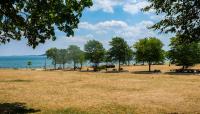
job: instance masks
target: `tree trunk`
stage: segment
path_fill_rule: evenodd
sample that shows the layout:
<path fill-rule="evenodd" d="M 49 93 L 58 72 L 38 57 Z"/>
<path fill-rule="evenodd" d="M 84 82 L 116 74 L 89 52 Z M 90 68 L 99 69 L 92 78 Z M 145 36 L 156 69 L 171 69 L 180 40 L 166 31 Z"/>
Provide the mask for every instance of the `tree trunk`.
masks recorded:
<path fill-rule="evenodd" d="M 128 60 L 128 66 L 130 66 L 130 60 Z"/>
<path fill-rule="evenodd" d="M 120 73 L 121 68 L 120 64 L 120 60 L 119 61 L 119 65 L 118 70 Z"/>
<path fill-rule="evenodd" d="M 63 69 L 65 69 L 65 63 L 63 63 Z"/>
<path fill-rule="evenodd" d="M 57 61 L 55 60 L 54 67 L 55 71 L 57 66 Z"/>
<path fill-rule="evenodd" d="M 76 63 L 74 61 L 74 72 L 76 69 Z"/>
<path fill-rule="evenodd" d="M 151 63 L 149 61 L 149 73 L 151 70 Z"/>
<path fill-rule="evenodd" d="M 79 64 L 81 65 L 80 70 L 82 70 L 83 63 Z"/>
<path fill-rule="evenodd" d="M 185 67 L 184 64 L 182 68 L 184 71 Z"/>
<path fill-rule="evenodd" d="M 106 73 L 107 71 L 108 62 L 106 60 Z"/>
<path fill-rule="evenodd" d="M 56 63 L 54 63 L 54 69 L 56 69 Z"/>
<path fill-rule="evenodd" d="M 62 64 L 60 62 L 59 66 L 59 70 L 62 69 Z"/>
<path fill-rule="evenodd" d="M 96 63 L 95 62 L 94 69 L 95 72 L 99 70 L 96 68 L 98 68 L 98 64 Z"/>

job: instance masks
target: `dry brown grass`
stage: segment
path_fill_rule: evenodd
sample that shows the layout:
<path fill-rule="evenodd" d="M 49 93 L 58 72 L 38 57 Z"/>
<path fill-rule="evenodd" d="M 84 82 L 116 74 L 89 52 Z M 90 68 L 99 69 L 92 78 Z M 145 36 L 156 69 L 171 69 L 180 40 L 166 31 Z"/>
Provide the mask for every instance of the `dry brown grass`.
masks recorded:
<path fill-rule="evenodd" d="M 0 70 L 0 103 L 15 103 L 13 102 L 26 103 L 26 107 L 42 110 L 36 113 L 49 113 L 84 114 L 88 113 L 105 114 L 121 114 L 144 113 L 154 114 L 157 113 L 200 113 L 200 79 L 199 75 L 180 75 L 158 74 L 147 74 L 121 73 L 103 73 L 60 71 L 41 71 L 19 70 L 8 70 Z M 133 67 L 127 67 L 123 68 L 133 71 L 139 70 L 143 71 L 149 68 L 146 66 L 137 66 Z M 167 66 L 153 66 L 153 68 L 168 71 L 169 67 Z"/>

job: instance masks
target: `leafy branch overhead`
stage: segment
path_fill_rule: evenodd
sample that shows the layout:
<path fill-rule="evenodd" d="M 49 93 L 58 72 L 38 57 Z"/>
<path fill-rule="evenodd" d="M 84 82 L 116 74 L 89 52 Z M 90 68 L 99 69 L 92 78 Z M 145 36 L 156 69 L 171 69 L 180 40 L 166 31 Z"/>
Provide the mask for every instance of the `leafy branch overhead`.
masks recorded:
<path fill-rule="evenodd" d="M 0 43 L 4 43 L 8 42 L 12 39 L 13 40 L 21 40 L 21 38 L 26 38 L 28 41 L 28 45 L 32 46 L 34 48 L 40 43 L 45 43 L 46 40 L 50 39 L 54 40 L 56 39 L 55 32 L 55 28 L 66 33 L 67 36 L 74 35 L 74 29 L 78 27 L 79 20 L 82 15 L 83 10 L 87 7 L 93 6 L 92 5 L 92 0 L 1 0 L 0 3 Z"/>
<path fill-rule="evenodd" d="M 151 27 L 152 28 L 156 30 L 161 30 L 161 32 L 165 32 L 166 33 L 170 32 L 175 33 L 182 37 L 181 40 L 184 43 L 189 43 L 194 41 L 196 42 L 200 41 L 200 0 L 147 0 L 152 4 L 143 9 L 145 11 L 154 10 L 159 16 L 159 14 L 163 14 L 165 16 L 164 19 L 163 19 Z"/>

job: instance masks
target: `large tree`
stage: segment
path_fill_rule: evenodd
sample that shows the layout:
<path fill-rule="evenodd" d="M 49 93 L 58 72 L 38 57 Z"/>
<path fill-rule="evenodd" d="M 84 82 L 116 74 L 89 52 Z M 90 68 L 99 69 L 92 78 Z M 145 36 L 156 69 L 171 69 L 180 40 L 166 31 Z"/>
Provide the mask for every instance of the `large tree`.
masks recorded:
<path fill-rule="evenodd" d="M 136 53 L 135 51 L 136 56 L 136 60 L 140 62 L 147 62 L 149 66 L 149 71 L 151 71 L 151 66 L 154 61 L 154 63 L 163 62 L 164 58 L 164 50 L 162 50 L 163 44 L 160 40 L 156 38 L 151 37 L 149 38 L 142 39 L 135 43 L 134 46 Z"/>
<path fill-rule="evenodd" d="M 62 63 L 63 70 L 65 68 L 65 64 L 69 61 L 69 57 L 68 50 L 66 49 L 59 49 L 58 52 L 58 62 L 61 66 Z"/>
<path fill-rule="evenodd" d="M 142 62 L 144 66 L 145 58 L 144 59 L 145 55 L 145 47 L 147 40 L 147 38 L 143 39 L 141 39 L 137 42 L 135 43 L 133 47 L 136 49 L 135 54 L 135 58 L 136 62 Z"/>
<path fill-rule="evenodd" d="M 111 48 L 109 49 L 110 57 L 111 57 L 113 61 L 118 61 L 119 67 L 118 66 L 118 71 L 120 71 L 121 67 L 121 63 L 126 61 L 127 50 L 129 46 L 128 45 L 127 43 L 123 38 L 119 37 L 115 37 L 115 39 L 114 37 L 110 43 Z"/>
<path fill-rule="evenodd" d="M 79 59 L 78 60 L 80 64 L 80 70 L 82 70 L 83 64 L 86 60 L 85 56 L 85 52 L 81 50 L 79 55 Z"/>
<path fill-rule="evenodd" d="M 82 12 L 86 7 L 90 7 L 92 4 L 92 0 L 0 0 L 0 43 L 5 43 L 11 40 L 21 40 L 21 38 L 26 38 L 28 41 L 28 45 L 32 46 L 34 48 L 40 43 L 45 43 L 45 40 L 50 39 L 54 40 L 56 39 L 55 32 L 55 28 L 66 33 L 67 36 L 74 35 L 74 29 L 77 28 Z"/>
<path fill-rule="evenodd" d="M 102 44 L 103 43 L 98 42 L 100 41 L 93 40 L 91 40 L 87 42 L 84 47 L 85 52 L 86 56 L 86 57 L 90 62 L 94 63 L 94 71 L 96 71 L 99 64 L 101 62 L 104 60 L 105 50 Z"/>
<path fill-rule="evenodd" d="M 106 64 L 106 71 L 108 70 L 107 67 L 108 69 L 110 65 L 112 65 L 112 59 L 110 52 L 110 50 L 106 50 L 105 52 L 104 61 Z M 110 63 L 111 63 L 111 64 L 110 64 Z"/>
<path fill-rule="evenodd" d="M 48 49 L 46 52 L 46 54 L 47 58 L 52 60 L 52 64 L 54 64 L 54 69 L 56 69 L 56 65 L 57 65 L 59 57 L 59 52 L 57 48 L 50 48 L 52 49 Z"/>
<path fill-rule="evenodd" d="M 128 66 L 129 66 L 131 61 L 132 61 L 134 57 L 134 53 L 131 47 L 129 45 L 126 50 L 126 54 L 125 61 Z"/>
<path fill-rule="evenodd" d="M 164 19 L 163 19 L 151 27 L 156 30 L 159 29 L 162 31 L 160 32 L 164 32 L 168 33 L 169 32 L 176 33 L 182 36 L 180 40 L 183 41 L 180 43 L 186 43 L 196 41 L 200 41 L 200 0 L 147 0 L 151 3 L 148 7 L 144 8 L 144 11 L 154 10 L 159 16 L 159 14 L 164 15 Z"/>
<path fill-rule="evenodd" d="M 192 66 L 198 63 L 200 63 L 200 43 L 195 43 L 195 42 L 187 44 L 180 44 L 179 41 L 180 36 L 175 37 L 171 38 L 171 42 L 170 46 L 171 48 L 169 52 L 168 51 L 168 56 L 171 62 L 179 66 L 183 66 L 182 68 L 184 69 L 190 66 Z"/>
<path fill-rule="evenodd" d="M 69 60 L 73 62 L 74 71 L 75 69 L 76 71 L 76 66 L 77 68 L 76 64 L 79 62 L 81 54 L 82 54 L 82 51 L 79 49 L 81 48 L 75 45 L 70 45 L 67 50 L 68 50 L 69 58 Z"/>

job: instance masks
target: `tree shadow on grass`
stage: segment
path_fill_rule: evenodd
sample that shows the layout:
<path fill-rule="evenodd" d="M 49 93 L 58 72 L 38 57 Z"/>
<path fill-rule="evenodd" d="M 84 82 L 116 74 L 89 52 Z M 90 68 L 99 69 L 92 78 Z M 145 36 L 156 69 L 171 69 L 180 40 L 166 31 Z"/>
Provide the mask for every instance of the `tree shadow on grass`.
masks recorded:
<path fill-rule="evenodd" d="M 0 82 L 32 82 L 32 80 L 25 80 L 18 79 L 14 80 L 0 80 Z"/>
<path fill-rule="evenodd" d="M 29 108 L 25 106 L 25 103 L 21 103 L 15 102 L 17 103 L 0 103 L 0 114 L 22 114 L 33 113 L 40 112 L 40 110 L 36 109 L 38 110 L 31 108 Z"/>
<path fill-rule="evenodd" d="M 89 72 L 93 73 L 98 72 L 100 71 L 88 70 L 82 70 L 80 71 L 79 69 L 79 72 L 86 72 L 91 73 Z"/>
<path fill-rule="evenodd" d="M 170 75 L 183 76 L 185 75 L 186 76 L 192 75 L 197 76 L 199 74 L 195 73 L 183 73 L 171 72 L 165 72 L 164 74 Z"/>
<path fill-rule="evenodd" d="M 106 71 L 103 73 L 129 73 L 129 71 L 127 70 L 123 70 L 119 71 L 118 70 L 114 71 Z"/>
<path fill-rule="evenodd" d="M 161 72 L 149 71 L 135 71 L 130 73 L 137 74 L 161 74 Z"/>

